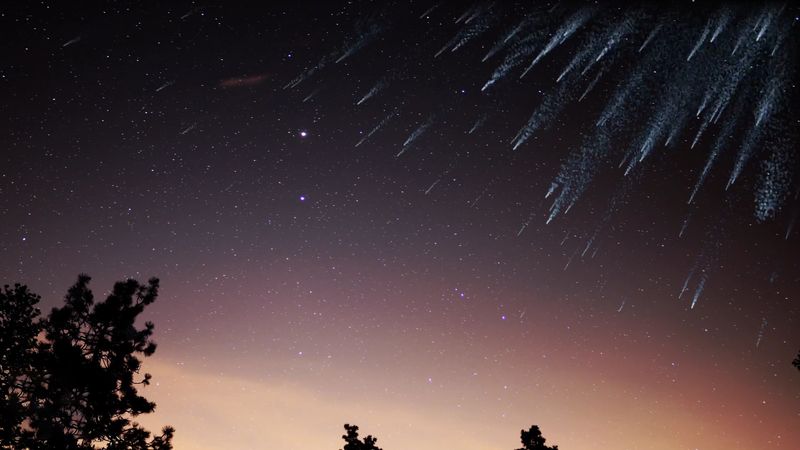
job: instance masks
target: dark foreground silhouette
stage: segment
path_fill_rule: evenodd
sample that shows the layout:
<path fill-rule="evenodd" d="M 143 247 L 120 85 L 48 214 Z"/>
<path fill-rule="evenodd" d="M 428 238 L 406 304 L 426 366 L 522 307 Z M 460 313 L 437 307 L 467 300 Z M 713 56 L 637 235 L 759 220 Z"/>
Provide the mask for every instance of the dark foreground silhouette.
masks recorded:
<path fill-rule="evenodd" d="M 41 298 L 23 285 L 5 286 L 0 292 L 0 449 L 61 450 L 85 450 L 99 448 L 110 450 L 170 450 L 174 429 L 166 426 L 157 437 L 131 420 L 134 416 L 152 412 L 156 405 L 138 394 L 137 386 L 150 384 L 150 374 L 140 375 L 141 361 L 136 355 L 151 356 L 157 347 L 151 339 L 154 327 L 149 321 L 140 329 L 135 326 L 136 319 L 146 306 L 154 302 L 158 292 L 158 280 L 153 278 L 145 285 L 133 280 L 116 283 L 111 294 L 104 301 L 96 303 L 88 286 L 90 278 L 81 274 L 76 284 L 69 289 L 62 307 L 53 309 L 47 317 L 42 317 L 36 306 Z"/>
<path fill-rule="evenodd" d="M 558 450 L 558 446 L 554 446 L 550 447 L 545 445 L 546 440 L 542 435 L 538 425 L 532 425 L 528 431 L 524 430 L 521 430 L 521 440 L 523 447 L 516 450 Z"/>
<path fill-rule="evenodd" d="M 346 424 L 344 426 L 346 434 L 342 436 L 346 443 L 342 450 L 383 450 L 375 445 L 377 439 L 370 435 L 364 438 L 363 441 L 359 439 L 358 434 L 359 426 Z"/>
<path fill-rule="evenodd" d="M 798 352 L 798 356 L 794 359 L 793 364 L 799 371 L 800 369 L 800 352 Z"/>
<path fill-rule="evenodd" d="M 358 438 L 358 426 L 354 425 L 344 424 L 346 434 L 342 436 L 346 443 L 342 450 L 383 450 L 375 445 L 378 439 L 370 435 L 361 440 Z M 523 447 L 516 450 L 558 450 L 558 446 L 554 446 L 550 447 L 545 445 L 546 440 L 542 435 L 538 425 L 532 425 L 529 430 L 521 430 L 521 439 Z"/>

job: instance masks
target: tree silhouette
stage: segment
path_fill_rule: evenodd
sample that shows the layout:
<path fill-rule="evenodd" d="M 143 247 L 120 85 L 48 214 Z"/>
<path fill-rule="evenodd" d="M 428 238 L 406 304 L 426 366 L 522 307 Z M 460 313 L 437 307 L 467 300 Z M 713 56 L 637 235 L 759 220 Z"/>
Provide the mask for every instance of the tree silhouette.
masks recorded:
<path fill-rule="evenodd" d="M 345 424 L 344 427 L 347 433 L 341 437 L 346 443 L 342 450 L 382 450 L 375 445 L 377 439 L 370 435 L 366 437 L 361 441 L 358 436 L 358 426 L 354 425 Z"/>
<path fill-rule="evenodd" d="M 110 295 L 102 302 L 96 303 L 88 286 L 90 278 L 82 274 L 69 290 L 63 307 L 53 309 L 47 318 L 40 318 L 36 308 L 39 298 L 24 286 L 5 287 L 0 296 L 0 388 L 2 388 L 0 434 L 0 449 L 54 449 L 79 450 L 101 448 L 108 450 L 170 450 L 174 429 L 165 426 L 160 436 L 155 436 L 130 419 L 154 410 L 155 404 L 138 395 L 137 386 L 150 384 L 150 374 L 140 376 L 141 362 L 137 355 L 151 356 L 157 345 L 150 339 L 154 326 L 147 321 L 141 329 L 136 327 L 136 320 L 145 307 L 155 301 L 158 291 L 158 280 L 154 278 L 145 285 L 133 280 L 116 283 Z"/>
<path fill-rule="evenodd" d="M 521 440 L 523 447 L 516 450 L 558 450 L 558 446 L 554 446 L 550 447 L 545 445 L 546 440 L 542 435 L 538 425 L 532 425 L 528 431 L 524 430 L 521 430 Z"/>
<path fill-rule="evenodd" d="M 16 284 L 11 288 L 5 284 L 0 294 L 0 448 L 17 448 L 23 439 L 29 439 L 29 433 L 21 428 L 26 417 L 33 386 L 31 377 L 34 375 L 36 338 L 41 330 L 41 324 L 35 320 L 41 312 L 35 307 L 40 298 L 28 291 L 27 287 Z"/>
<path fill-rule="evenodd" d="M 800 369 L 800 352 L 798 352 L 798 354 L 796 358 L 794 359 L 793 364 L 799 371 Z"/>

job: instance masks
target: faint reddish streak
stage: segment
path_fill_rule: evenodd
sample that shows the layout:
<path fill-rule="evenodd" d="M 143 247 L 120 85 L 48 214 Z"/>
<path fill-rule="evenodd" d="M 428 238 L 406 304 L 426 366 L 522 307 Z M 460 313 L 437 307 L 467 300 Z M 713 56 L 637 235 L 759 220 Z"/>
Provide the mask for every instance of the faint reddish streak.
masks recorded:
<path fill-rule="evenodd" d="M 219 84 L 223 89 L 243 87 L 250 87 L 255 86 L 261 83 L 267 79 L 267 74 L 260 74 L 257 75 L 233 77 L 221 80 Z"/>

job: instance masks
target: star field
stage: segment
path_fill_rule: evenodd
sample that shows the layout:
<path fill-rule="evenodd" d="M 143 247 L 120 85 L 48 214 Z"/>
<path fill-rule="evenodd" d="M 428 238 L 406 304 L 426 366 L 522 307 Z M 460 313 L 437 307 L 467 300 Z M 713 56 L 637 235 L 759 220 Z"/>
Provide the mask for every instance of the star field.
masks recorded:
<path fill-rule="evenodd" d="M 0 77 L 2 138 L 0 156 L 0 273 L 5 283 L 22 282 L 43 297 L 43 311 L 59 303 L 79 272 L 89 273 L 98 297 L 118 279 L 160 277 L 160 298 L 147 312 L 160 348 L 144 365 L 154 382 L 142 392 L 159 406 L 145 426 L 175 425 L 177 449 L 336 449 L 343 423 L 356 423 L 385 449 L 489 449 L 518 447 L 519 429 L 538 423 L 549 441 L 564 449 L 794 449 L 800 441 L 800 374 L 790 364 L 800 346 L 800 254 L 796 99 L 797 9 L 795 5 L 629 5 L 357 1 L 339 2 L 58 4 L 29 2 L 3 7 Z"/>

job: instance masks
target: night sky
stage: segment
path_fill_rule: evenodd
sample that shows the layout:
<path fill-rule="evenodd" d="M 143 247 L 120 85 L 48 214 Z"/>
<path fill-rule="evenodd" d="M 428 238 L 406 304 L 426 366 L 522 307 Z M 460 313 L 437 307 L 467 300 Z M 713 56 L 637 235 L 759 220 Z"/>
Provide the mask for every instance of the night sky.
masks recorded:
<path fill-rule="evenodd" d="M 161 296 L 145 313 L 155 324 L 158 352 L 144 364 L 155 380 L 142 393 L 159 406 L 140 422 L 155 430 L 168 423 L 176 427 L 175 449 L 339 449 L 343 423 L 356 423 L 386 450 L 509 450 L 519 445 L 519 430 L 538 423 L 548 441 L 565 450 L 736 450 L 800 448 L 800 373 L 790 364 L 800 348 L 800 259 L 797 80 L 798 8 L 790 4 L 640 5 L 527 2 L 429 2 L 217 2 L 18 3 L 0 7 L 0 213 L 0 274 L 4 283 L 23 282 L 43 297 L 43 311 L 58 304 L 79 273 L 89 273 L 97 296 L 123 278 L 161 278 Z"/>

